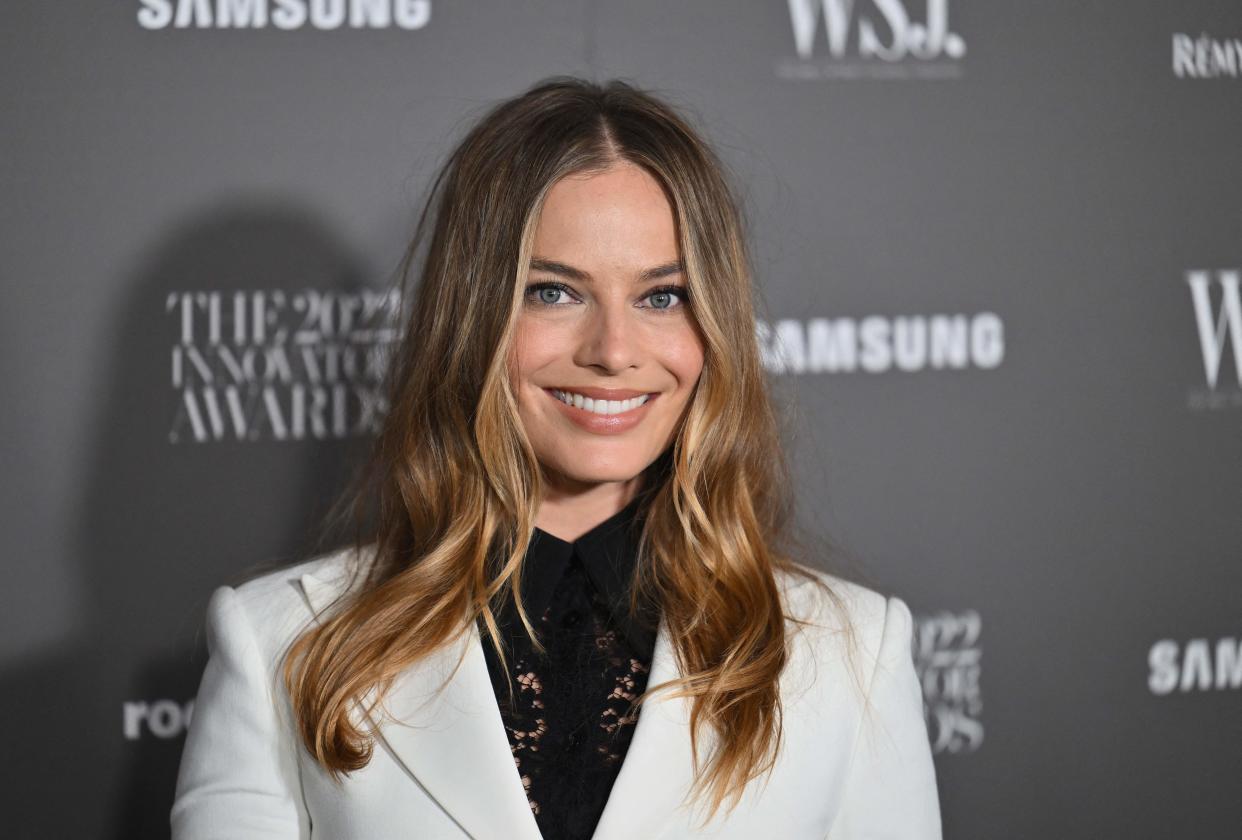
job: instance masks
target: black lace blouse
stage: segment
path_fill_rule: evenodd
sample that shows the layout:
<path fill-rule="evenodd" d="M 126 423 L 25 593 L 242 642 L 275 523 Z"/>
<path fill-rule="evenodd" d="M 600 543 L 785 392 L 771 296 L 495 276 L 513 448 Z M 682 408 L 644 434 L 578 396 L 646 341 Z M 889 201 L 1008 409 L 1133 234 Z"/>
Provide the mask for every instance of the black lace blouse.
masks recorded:
<path fill-rule="evenodd" d="M 549 840 L 584 840 L 593 834 L 628 747 L 639 712 L 627 715 L 629 703 L 646 688 L 659 612 L 645 603 L 637 619 L 627 616 L 628 586 L 637 551 L 639 498 L 571 543 L 536 528 L 527 554 L 522 592 L 527 612 L 547 650 L 543 656 L 536 653 L 509 600 L 498 616 L 511 671 L 504 674 L 480 621 L 485 656 L 517 769 L 543 837 Z M 513 677 L 514 703 L 509 705 L 508 678 Z"/>

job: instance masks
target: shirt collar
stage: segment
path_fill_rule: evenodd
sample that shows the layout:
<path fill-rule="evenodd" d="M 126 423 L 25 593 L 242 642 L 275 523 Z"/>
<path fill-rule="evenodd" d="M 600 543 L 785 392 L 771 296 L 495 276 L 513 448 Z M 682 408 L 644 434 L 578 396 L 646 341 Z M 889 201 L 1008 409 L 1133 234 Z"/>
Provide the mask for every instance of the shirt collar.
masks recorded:
<path fill-rule="evenodd" d="M 611 615 L 619 630 L 635 649 L 649 655 L 654 646 L 657 611 L 646 601 L 640 602 L 639 617 L 630 617 L 628 608 L 629 588 L 636 563 L 642 520 L 637 514 L 642 501 L 640 493 L 621 510 L 570 543 L 535 527 L 527 552 L 522 585 L 523 602 L 532 621 L 541 616 L 550 602 L 556 586 L 567 569 L 574 554 L 578 556 L 592 583 L 607 604 Z M 513 615 L 513 627 L 520 633 L 520 623 Z"/>

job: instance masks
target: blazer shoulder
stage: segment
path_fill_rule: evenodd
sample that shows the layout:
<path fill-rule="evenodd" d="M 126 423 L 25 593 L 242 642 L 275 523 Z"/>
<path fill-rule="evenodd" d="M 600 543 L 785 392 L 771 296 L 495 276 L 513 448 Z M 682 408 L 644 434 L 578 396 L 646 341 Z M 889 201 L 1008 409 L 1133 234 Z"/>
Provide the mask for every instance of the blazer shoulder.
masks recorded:
<path fill-rule="evenodd" d="M 785 599 L 787 613 L 791 618 L 833 631 L 852 631 L 867 637 L 882 631 L 887 619 L 891 601 L 901 601 L 866 586 L 846 579 L 821 569 L 795 562 L 794 570 L 778 572 L 778 585 Z"/>
<path fill-rule="evenodd" d="M 259 646 L 274 654 L 309 626 L 318 611 L 308 598 L 307 586 L 329 591 L 331 597 L 343 590 L 353 578 L 355 569 L 370 557 L 369 545 L 361 555 L 351 547 L 340 548 L 320 554 L 295 564 L 268 571 L 239 584 L 217 587 L 208 606 L 208 621 L 237 620 L 240 616 L 255 636 Z"/>
<path fill-rule="evenodd" d="M 914 620 L 908 607 L 899 596 L 884 594 L 871 588 L 814 568 L 804 567 L 801 582 L 788 587 L 787 625 L 792 639 L 796 639 L 794 660 L 804 665 L 790 670 L 795 675 L 810 672 L 812 682 L 827 673 L 832 679 L 817 681 L 829 692 L 833 684 L 851 684 L 857 691 L 847 692 L 848 708 L 855 710 L 860 725 L 867 720 L 887 725 L 884 719 L 894 713 L 900 719 L 915 708 L 921 721 L 922 702 L 915 675 L 913 642 Z M 895 713 L 884 704 L 898 704 Z M 792 687 L 804 685 L 794 679 Z"/>
<path fill-rule="evenodd" d="M 344 547 L 323 553 L 300 562 L 263 573 L 232 587 L 243 604 L 250 608 L 259 610 L 281 606 L 293 606 L 288 602 L 305 599 L 301 596 L 302 577 L 309 576 L 318 583 L 338 590 L 346 585 L 354 571 L 368 558 L 358 554 L 352 547 Z M 372 547 L 368 546 L 362 554 L 369 555 Z"/>

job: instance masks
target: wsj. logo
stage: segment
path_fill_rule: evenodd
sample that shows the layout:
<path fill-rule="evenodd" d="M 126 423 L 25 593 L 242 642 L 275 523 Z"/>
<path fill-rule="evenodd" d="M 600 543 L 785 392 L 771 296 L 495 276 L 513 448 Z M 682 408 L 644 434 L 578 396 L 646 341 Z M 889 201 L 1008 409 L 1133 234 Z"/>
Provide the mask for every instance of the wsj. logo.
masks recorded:
<path fill-rule="evenodd" d="M 925 19 L 921 22 L 910 13 L 908 0 L 871 0 L 868 9 L 852 0 L 788 0 L 789 13 L 798 60 L 778 63 L 777 74 L 787 78 L 943 78 L 961 76 L 960 60 L 966 53 L 966 40 L 949 29 L 948 0 L 926 0 Z M 827 48 L 827 56 L 816 61 L 816 44 L 821 28 Z"/>
<path fill-rule="evenodd" d="M 431 0 L 302 0 L 139 0 L 138 24 L 145 29 L 154 30 L 169 28 L 228 29 L 265 28 L 269 26 L 284 30 L 294 30 L 306 27 L 323 30 L 334 30 L 348 27 L 374 29 L 395 27 L 410 30 L 427 26 L 431 13 Z"/>
<path fill-rule="evenodd" d="M 967 610 L 959 613 L 942 612 L 916 618 L 914 647 L 916 670 L 921 680 L 929 732 L 934 752 L 966 753 L 976 751 L 983 742 L 984 728 L 981 718 L 983 706 L 980 685 L 982 652 L 980 647 L 981 619 L 977 610 Z"/>
<path fill-rule="evenodd" d="M 1148 681 L 1149 688 L 1154 695 L 1168 695 L 1176 689 L 1181 692 L 1242 689 L 1242 638 L 1225 637 L 1216 641 L 1214 652 L 1208 639 L 1194 639 L 1181 646 L 1174 640 L 1159 640 L 1150 649 L 1148 660 L 1150 670 Z"/>
<path fill-rule="evenodd" d="M 183 735 L 190 725 L 194 703 L 194 699 L 181 703 L 167 699 L 152 701 L 132 701 L 123 703 L 122 710 L 123 736 L 128 740 L 138 740 L 149 734 L 160 739 L 170 739 Z"/>
<path fill-rule="evenodd" d="M 1177 78 L 1242 78 L 1242 39 L 1215 39 L 1204 33 L 1196 38 L 1184 33 L 1175 33 L 1172 37 L 1172 69 Z"/>
<path fill-rule="evenodd" d="M 177 402 L 169 432 L 170 442 L 283 441 L 342 439 L 376 433 L 387 408 L 382 389 L 390 350 L 398 335 L 393 325 L 399 304 L 398 292 L 343 292 L 308 289 L 296 292 L 278 290 L 169 292 L 164 306 L 177 335 L 170 351 L 170 375 Z"/>
<path fill-rule="evenodd" d="M 1201 270 L 1187 271 L 1185 278 L 1190 289 L 1207 389 L 1191 394 L 1190 408 L 1218 408 L 1229 405 L 1242 406 L 1242 294 L 1239 287 L 1242 273 L 1237 268 L 1212 272 Z M 1234 375 L 1238 385 L 1237 389 L 1223 387 L 1222 367 L 1229 356 L 1225 351 L 1231 347 Z M 1214 310 L 1213 289 L 1219 287 L 1219 311 Z"/>
<path fill-rule="evenodd" d="M 997 368 L 1004 359 L 1004 329 L 1001 317 L 989 311 L 968 316 L 964 314 L 923 316 L 813 318 L 807 321 L 784 319 L 770 325 L 763 321 L 756 321 L 756 336 L 765 368 L 774 373 L 881 373 L 891 370 L 910 372 L 942 369 Z"/>

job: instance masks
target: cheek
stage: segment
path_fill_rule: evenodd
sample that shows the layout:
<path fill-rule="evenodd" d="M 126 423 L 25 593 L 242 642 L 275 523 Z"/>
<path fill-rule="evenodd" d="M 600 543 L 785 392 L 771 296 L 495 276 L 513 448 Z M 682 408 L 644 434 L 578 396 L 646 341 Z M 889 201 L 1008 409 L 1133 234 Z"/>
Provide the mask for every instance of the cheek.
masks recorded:
<path fill-rule="evenodd" d="M 573 356 L 574 344 L 573 330 L 562 323 L 535 317 L 520 318 L 516 325 L 509 365 L 510 382 L 522 411 L 544 411 L 543 398 L 538 392 L 541 386 L 534 384 L 541 380 L 546 384 L 551 375 L 549 371 L 564 370 Z"/>
<path fill-rule="evenodd" d="M 516 326 L 509 362 L 511 381 L 520 386 L 532 373 L 547 363 L 548 349 L 554 345 L 545 329 L 541 331 L 539 322 L 526 318 L 520 318 Z"/>
<path fill-rule="evenodd" d="M 687 324 L 687 328 L 664 345 L 665 367 L 673 373 L 683 387 L 691 387 L 697 382 L 704 365 L 704 346 L 696 329 Z"/>

